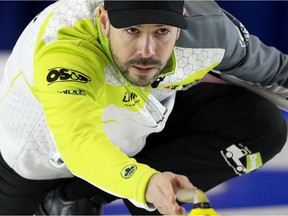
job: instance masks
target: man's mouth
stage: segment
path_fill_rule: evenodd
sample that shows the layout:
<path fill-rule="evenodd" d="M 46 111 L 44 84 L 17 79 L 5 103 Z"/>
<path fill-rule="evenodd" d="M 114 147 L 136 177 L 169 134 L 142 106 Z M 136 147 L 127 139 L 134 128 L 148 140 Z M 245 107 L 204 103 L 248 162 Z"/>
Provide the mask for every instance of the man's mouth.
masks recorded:
<path fill-rule="evenodd" d="M 152 71 L 155 67 L 151 66 L 145 66 L 137 65 L 133 65 L 133 66 L 136 70 L 137 72 L 144 73 L 148 73 Z"/>
<path fill-rule="evenodd" d="M 137 65 L 133 65 L 133 66 L 138 72 L 143 73 L 147 73 L 151 71 L 156 67 L 154 66 L 147 66 Z"/>

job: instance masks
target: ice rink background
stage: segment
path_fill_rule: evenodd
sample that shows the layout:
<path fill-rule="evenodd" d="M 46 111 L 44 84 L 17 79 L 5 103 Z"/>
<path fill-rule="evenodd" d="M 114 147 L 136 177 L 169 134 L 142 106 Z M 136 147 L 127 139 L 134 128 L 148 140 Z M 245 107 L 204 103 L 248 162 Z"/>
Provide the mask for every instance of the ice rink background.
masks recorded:
<path fill-rule="evenodd" d="M 227 215 L 288 215 L 288 143 L 280 154 L 257 171 L 231 180 L 220 185 L 207 193 L 213 207 L 220 213 Z M 259 36 L 265 44 L 274 46 L 284 52 L 288 54 L 288 30 L 287 26 L 288 20 L 288 2 L 282 1 L 273 2 L 271 1 L 253 1 L 255 2 L 245 1 L 240 2 L 232 1 L 220 1 L 219 4 L 238 18 L 248 28 L 249 32 Z M 6 2 L 0 1 L 0 8 L 4 11 L 0 15 L 0 24 L 1 28 L 0 37 L 0 78 L 7 58 L 18 36 L 29 21 L 43 8 L 51 2 L 43 1 L 14 1 Z M 127 209 L 123 206 L 122 202 L 115 202 L 105 207 L 105 214 L 128 214 Z M 284 112 L 283 113 L 288 122 L 288 114 Z M 186 205 L 188 211 L 192 205 Z M 17 20 L 8 19 L 14 16 Z M 25 19 L 20 18 L 25 17 Z"/>

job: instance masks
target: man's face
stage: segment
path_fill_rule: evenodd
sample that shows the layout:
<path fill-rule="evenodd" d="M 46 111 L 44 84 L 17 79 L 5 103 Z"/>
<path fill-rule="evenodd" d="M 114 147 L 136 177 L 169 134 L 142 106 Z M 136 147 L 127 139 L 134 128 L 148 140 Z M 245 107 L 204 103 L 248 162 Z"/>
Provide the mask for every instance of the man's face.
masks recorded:
<path fill-rule="evenodd" d="M 166 65 L 172 53 L 176 41 L 179 36 L 179 30 L 178 28 L 166 25 L 146 24 L 145 25 L 133 26 L 121 29 L 117 29 L 110 25 L 108 34 L 111 52 L 115 62 L 123 75 L 128 81 L 135 85 L 144 87 L 150 85 L 158 76 Z"/>

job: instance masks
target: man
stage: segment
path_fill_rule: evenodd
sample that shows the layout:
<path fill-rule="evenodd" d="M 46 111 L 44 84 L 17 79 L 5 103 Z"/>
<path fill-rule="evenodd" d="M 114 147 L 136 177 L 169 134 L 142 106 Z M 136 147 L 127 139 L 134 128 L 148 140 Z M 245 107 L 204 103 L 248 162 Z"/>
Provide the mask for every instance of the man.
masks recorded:
<path fill-rule="evenodd" d="M 264 46 L 255 36 L 250 36 L 243 26 L 232 16 L 218 7 L 215 2 L 186 1 L 183 11 L 183 1 L 118 1 L 99 2 L 95 0 L 60 0 L 39 14 L 27 27 L 19 39 L 7 63 L 4 76 L 0 84 L 0 129 L 1 133 L 0 214 L 100 214 L 103 204 L 119 198 L 124 199 L 132 214 L 184 214 L 186 210 L 178 204 L 175 194 L 181 189 L 195 186 L 207 191 L 225 180 L 254 171 L 276 155 L 282 148 L 286 140 L 286 123 L 276 106 L 262 97 L 243 88 L 228 84 L 208 83 L 202 78 L 212 71 L 234 83 L 253 87 L 253 83 L 264 91 L 286 95 L 288 58 L 277 50 Z"/>

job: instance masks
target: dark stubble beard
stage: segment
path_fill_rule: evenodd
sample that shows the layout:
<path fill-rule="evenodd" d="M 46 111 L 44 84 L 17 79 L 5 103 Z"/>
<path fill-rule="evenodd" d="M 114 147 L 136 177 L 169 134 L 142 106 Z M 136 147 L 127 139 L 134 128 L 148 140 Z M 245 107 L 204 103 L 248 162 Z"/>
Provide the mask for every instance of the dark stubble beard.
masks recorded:
<path fill-rule="evenodd" d="M 123 76 L 131 83 L 137 86 L 145 87 L 148 86 L 156 80 L 159 75 L 166 64 L 165 62 L 164 67 L 161 61 L 153 58 L 153 57 L 144 58 L 140 57 L 138 57 L 131 59 L 126 62 L 121 62 L 117 56 L 116 56 L 114 50 L 113 52 L 113 47 L 111 47 L 111 41 L 110 43 L 110 51 L 115 62 L 115 63 Z M 154 66 L 157 71 L 153 77 L 151 78 L 144 75 L 138 74 L 136 79 L 130 75 L 129 68 L 132 65 L 140 65 L 147 66 L 145 65 Z M 109 36 L 109 40 L 110 42 L 110 38 Z"/>
<path fill-rule="evenodd" d="M 148 58 L 142 58 L 140 57 L 131 59 L 124 63 L 120 62 L 118 58 L 112 53 L 114 60 L 120 71 L 125 78 L 131 83 L 137 86 L 146 87 L 144 86 L 148 86 L 155 81 L 163 69 L 161 61 L 157 60 L 154 59 L 150 57 Z M 157 72 L 151 79 L 149 76 L 149 78 L 145 75 L 138 74 L 136 80 L 134 77 L 130 76 L 130 73 L 128 69 L 131 65 L 144 65 L 142 66 L 151 65 L 149 66 L 153 65 L 157 71 Z"/>

